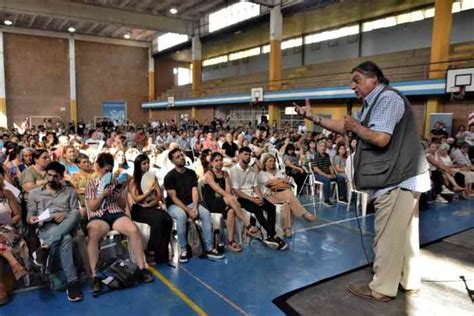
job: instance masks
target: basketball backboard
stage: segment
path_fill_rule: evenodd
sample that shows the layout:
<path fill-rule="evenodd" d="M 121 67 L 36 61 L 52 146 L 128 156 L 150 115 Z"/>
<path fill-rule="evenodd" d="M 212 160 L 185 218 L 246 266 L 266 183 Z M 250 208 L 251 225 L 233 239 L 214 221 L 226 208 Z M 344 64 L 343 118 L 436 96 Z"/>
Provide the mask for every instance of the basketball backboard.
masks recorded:
<path fill-rule="evenodd" d="M 251 102 L 255 103 L 260 102 L 264 101 L 263 100 L 264 95 L 263 94 L 263 88 L 259 87 L 261 88 L 251 88 Z"/>
<path fill-rule="evenodd" d="M 446 85 L 446 93 L 456 93 L 461 92 L 462 88 L 466 92 L 474 92 L 474 68 L 465 68 L 463 69 L 458 69 L 448 70 L 447 74 Z"/>

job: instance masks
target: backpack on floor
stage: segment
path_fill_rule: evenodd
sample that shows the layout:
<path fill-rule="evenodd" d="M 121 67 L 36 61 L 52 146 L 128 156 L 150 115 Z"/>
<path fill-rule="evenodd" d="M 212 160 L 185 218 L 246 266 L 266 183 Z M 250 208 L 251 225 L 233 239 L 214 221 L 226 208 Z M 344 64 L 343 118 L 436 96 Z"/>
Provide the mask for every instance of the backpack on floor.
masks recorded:
<path fill-rule="evenodd" d="M 192 221 L 188 221 L 187 224 L 187 233 L 188 251 L 188 255 L 189 257 L 194 256 L 200 256 L 198 257 L 205 255 L 204 244 L 203 240 L 202 239 L 201 227 L 194 222 Z"/>
<path fill-rule="evenodd" d="M 111 261 L 101 263 L 97 272 L 97 276 L 103 284 L 107 285 L 111 289 L 119 289 L 131 287 L 137 284 L 138 281 L 136 275 L 138 270 L 138 266 L 129 259 L 117 258 Z"/>

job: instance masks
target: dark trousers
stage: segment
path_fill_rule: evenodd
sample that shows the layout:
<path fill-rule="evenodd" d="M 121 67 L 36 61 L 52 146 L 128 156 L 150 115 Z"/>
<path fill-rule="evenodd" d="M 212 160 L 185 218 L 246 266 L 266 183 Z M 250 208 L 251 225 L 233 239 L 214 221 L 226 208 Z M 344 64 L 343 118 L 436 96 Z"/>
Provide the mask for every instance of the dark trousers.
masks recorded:
<path fill-rule="evenodd" d="M 300 192 L 302 188 L 307 175 L 307 173 L 291 173 L 290 175 L 294 180 L 297 186 L 297 190 L 298 194 Z"/>
<path fill-rule="evenodd" d="M 433 188 L 435 195 L 436 195 L 440 194 L 442 190 L 442 186 L 444 183 L 444 179 L 442 174 L 443 173 L 438 170 L 435 170 L 431 171 L 431 179 L 433 183 Z"/>
<path fill-rule="evenodd" d="M 260 206 L 246 199 L 238 198 L 238 200 L 242 208 L 243 208 L 249 212 L 255 214 L 258 221 L 266 231 L 269 237 L 274 237 L 276 234 L 275 229 L 276 213 L 276 209 L 274 205 L 265 199 L 263 200 L 264 204 Z M 263 213 L 265 210 L 267 217 L 265 217 Z"/>
<path fill-rule="evenodd" d="M 146 208 L 137 204 L 133 204 L 131 214 L 132 220 L 150 225 L 150 238 L 148 244 L 147 250 L 155 252 L 155 262 L 168 262 L 169 258 L 168 247 L 173 223 L 170 215 L 166 211 L 153 208 Z"/>

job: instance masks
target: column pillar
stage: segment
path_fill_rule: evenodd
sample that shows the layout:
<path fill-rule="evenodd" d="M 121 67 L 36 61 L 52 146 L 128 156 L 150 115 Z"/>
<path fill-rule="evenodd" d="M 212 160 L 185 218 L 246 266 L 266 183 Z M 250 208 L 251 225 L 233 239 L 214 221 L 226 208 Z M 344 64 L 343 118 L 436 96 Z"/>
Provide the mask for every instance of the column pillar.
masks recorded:
<path fill-rule="evenodd" d="M 77 124 L 78 120 L 77 116 L 77 102 L 76 79 L 75 55 L 75 40 L 72 38 L 69 39 L 68 54 L 69 67 L 70 89 L 70 120 L 74 122 L 74 127 L 77 132 Z"/>
<path fill-rule="evenodd" d="M 281 88 L 282 69 L 281 60 L 281 44 L 283 27 L 283 23 L 280 4 L 271 9 L 270 16 L 270 44 L 269 67 L 269 83 L 268 87 L 270 91 L 275 91 Z M 269 104 L 268 109 L 270 126 L 275 120 L 278 128 L 280 126 L 280 110 L 277 104 Z"/>
<path fill-rule="evenodd" d="M 198 97 L 201 95 L 202 83 L 202 57 L 201 42 L 199 36 L 195 35 L 192 39 L 192 93 L 193 97 Z"/>
<path fill-rule="evenodd" d="M 435 0 L 435 13 L 433 23 L 431 49 L 430 68 L 429 79 L 442 79 L 446 77 L 446 71 L 449 65 L 450 38 L 452 26 L 452 0 Z M 429 134 L 432 127 L 430 125 L 430 114 L 438 112 L 442 110 L 442 102 L 440 98 L 429 98 L 426 106 L 425 113 L 424 131 L 425 137 L 429 137 Z"/>
<path fill-rule="evenodd" d="M 4 47 L 3 32 L 0 31 L 0 127 L 4 127 L 7 128 L 7 114 L 6 93 L 5 70 L 4 55 Z"/>
<path fill-rule="evenodd" d="M 155 74 L 155 65 L 151 47 L 149 47 L 148 50 L 148 101 L 152 101 L 156 99 L 156 95 Z M 148 117 L 150 123 L 152 120 L 152 110 L 148 108 Z"/>

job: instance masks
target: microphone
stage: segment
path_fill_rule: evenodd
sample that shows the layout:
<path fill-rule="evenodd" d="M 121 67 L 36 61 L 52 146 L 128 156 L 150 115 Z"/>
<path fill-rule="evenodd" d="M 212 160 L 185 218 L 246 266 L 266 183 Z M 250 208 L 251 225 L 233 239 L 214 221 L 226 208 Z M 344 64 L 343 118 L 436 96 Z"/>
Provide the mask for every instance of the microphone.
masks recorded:
<path fill-rule="evenodd" d="M 348 116 L 352 116 L 352 109 L 355 102 L 355 99 L 353 98 L 349 99 L 348 100 L 346 103 L 347 113 Z"/>
<path fill-rule="evenodd" d="M 346 103 L 347 113 L 348 116 L 352 116 L 352 109 L 355 102 L 355 99 L 353 98 L 349 98 Z M 353 132 L 347 132 L 347 134 L 349 138 L 353 138 Z"/>

